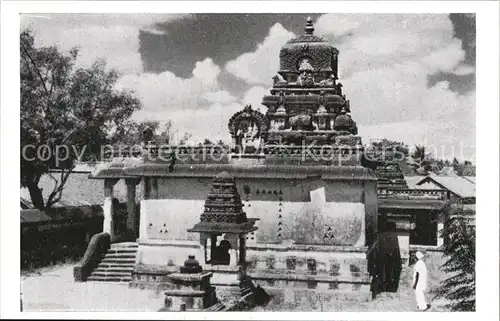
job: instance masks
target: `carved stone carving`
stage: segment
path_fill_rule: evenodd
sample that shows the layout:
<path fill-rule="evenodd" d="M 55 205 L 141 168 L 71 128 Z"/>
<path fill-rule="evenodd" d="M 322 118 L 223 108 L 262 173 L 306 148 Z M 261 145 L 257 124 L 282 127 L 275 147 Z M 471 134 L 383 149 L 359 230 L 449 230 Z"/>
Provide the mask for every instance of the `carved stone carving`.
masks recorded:
<path fill-rule="evenodd" d="M 328 45 L 316 46 L 310 45 L 307 54 L 313 63 L 312 65 L 314 69 L 332 70 L 331 65 L 332 56 L 332 52 Z M 304 51 L 302 51 L 301 46 L 295 46 L 289 49 L 283 48 L 280 53 L 280 69 L 290 71 L 298 71 L 297 63 L 302 59 L 303 59 Z"/>
<path fill-rule="evenodd" d="M 261 139 L 266 139 L 269 126 L 266 116 L 258 111 L 252 109 L 250 105 L 247 105 L 243 110 L 234 114 L 229 121 L 228 125 L 231 136 L 235 140 L 237 145 L 243 145 L 243 139 L 250 139 L 254 140 Z"/>
<path fill-rule="evenodd" d="M 335 139 L 335 144 L 342 145 L 347 145 L 352 146 L 361 145 L 361 137 L 352 135 L 344 135 L 340 136 L 336 136 Z"/>

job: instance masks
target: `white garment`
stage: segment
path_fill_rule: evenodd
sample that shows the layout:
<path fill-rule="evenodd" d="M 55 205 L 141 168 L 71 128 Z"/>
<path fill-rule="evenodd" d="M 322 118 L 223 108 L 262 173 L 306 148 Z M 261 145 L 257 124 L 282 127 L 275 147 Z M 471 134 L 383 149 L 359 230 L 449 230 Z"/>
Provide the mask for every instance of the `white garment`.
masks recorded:
<path fill-rule="evenodd" d="M 422 260 L 418 260 L 415 265 L 414 269 L 413 280 L 413 284 L 415 284 L 417 272 L 419 276 L 418 281 L 415 291 L 416 298 L 417 304 L 418 309 L 423 310 L 427 309 L 427 303 L 425 297 L 425 292 L 427 289 L 427 270 L 425 264 Z"/>
<path fill-rule="evenodd" d="M 416 300 L 417 304 L 417 308 L 420 310 L 424 310 L 427 309 L 427 302 L 425 298 L 425 292 L 417 288 L 415 291 Z"/>
<path fill-rule="evenodd" d="M 417 285 L 417 289 L 424 291 L 428 290 L 427 289 L 427 270 L 425 264 L 422 260 L 418 260 L 415 265 L 414 269 L 413 280 L 413 284 L 415 284 L 416 279 L 416 275 L 418 272 L 419 276 Z"/>

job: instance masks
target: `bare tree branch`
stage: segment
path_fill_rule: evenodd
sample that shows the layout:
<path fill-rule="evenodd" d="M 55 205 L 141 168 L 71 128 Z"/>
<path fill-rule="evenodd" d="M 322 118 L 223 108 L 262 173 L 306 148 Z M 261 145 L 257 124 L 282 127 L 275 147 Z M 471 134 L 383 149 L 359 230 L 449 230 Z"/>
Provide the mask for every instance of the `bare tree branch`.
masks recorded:
<path fill-rule="evenodd" d="M 61 175 L 60 182 L 56 186 L 49 196 L 46 206 L 48 208 L 52 207 L 55 204 L 60 201 L 64 187 L 69 176 L 72 172 L 73 168 L 69 168 L 66 172 L 63 168 L 61 171 Z"/>
<path fill-rule="evenodd" d="M 36 63 L 29 53 L 27 49 L 22 45 L 21 46 L 23 50 L 23 51 L 30 60 L 32 64 L 36 71 L 36 73 L 40 79 L 42 83 L 44 90 L 47 95 L 49 95 L 49 92 L 46 86 L 45 81 L 42 76 L 40 71 Z"/>

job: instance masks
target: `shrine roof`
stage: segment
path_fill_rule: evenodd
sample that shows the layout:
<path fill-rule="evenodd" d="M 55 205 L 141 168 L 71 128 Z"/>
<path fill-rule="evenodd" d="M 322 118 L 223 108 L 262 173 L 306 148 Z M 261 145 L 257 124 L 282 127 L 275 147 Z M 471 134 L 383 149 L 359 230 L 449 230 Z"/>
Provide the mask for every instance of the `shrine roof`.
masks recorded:
<path fill-rule="evenodd" d="M 188 228 L 188 232 L 195 232 L 218 233 L 235 233 L 233 234 L 248 233 L 257 230 L 258 228 L 254 226 L 254 222 L 250 220 L 247 222 L 238 224 L 234 223 L 229 223 L 207 222 L 200 222 L 196 224 L 193 228 L 189 229 Z"/>
<path fill-rule="evenodd" d="M 368 169 L 361 166 L 334 166 L 290 165 L 282 164 L 276 165 L 270 164 L 268 165 L 256 164 L 177 164 L 171 172 L 167 164 L 158 164 L 152 163 L 127 168 L 123 168 L 123 174 L 131 176 L 170 177 L 206 177 L 212 178 L 224 170 L 236 178 L 274 178 L 297 179 L 304 179 L 314 177 L 330 180 L 378 180 Z M 100 175 L 93 178 L 107 178 Z"/>

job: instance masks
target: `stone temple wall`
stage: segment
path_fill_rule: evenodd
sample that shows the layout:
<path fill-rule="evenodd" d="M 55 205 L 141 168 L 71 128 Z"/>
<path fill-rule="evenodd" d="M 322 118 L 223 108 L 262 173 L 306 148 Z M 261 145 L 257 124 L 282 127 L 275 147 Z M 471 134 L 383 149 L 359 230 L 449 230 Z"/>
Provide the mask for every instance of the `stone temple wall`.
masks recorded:
<path fill-rule="evenodd" d="M 247 217 L 260 219 L 257 223 L 259 230 L 247 236 L 248 243 L 280 243 L 284 240 L 292 240 L 297 243 L 348 246 L 364 246 L 365 228 L 370 220 L 365 220 L 367 206 L 363 203 L 366 193 L 360 181 L 347 181 L 295 180 L 266 180 L 238 179 L 237 183 Z M 187 178 L 172 178 L 158 181 L 158 199 L 141 200 L 141 216 L 140 239 L 171 240 L 199 240 L 199 233 L 188 233 L 187 230 L 197 223 L 202 212 L 205 199 L 211 187 L 211 179 Z M 317 197 L 311 200 L 311 191 L 316 191 Z"/>
<path fill-rule="evenodd" d="M 371 187 L 376 198 L 376 186 L 370 186 L 370 181 L 352 180 L 334 180 L 304 179 L 298 180 L 237 178 L 236 183 L 248 218 L 259 218 L 256 224 L 258 230 L 247 235 L 247 271 L 256 283 L 289 300 L 291 294 L 283 289 L 300 289 L 304 291 L 326 290 L 366 299 L 370 291 L 370 280 L 367 267 L 366 231 L 374 228 L 377 211 L 376 199 L 371 199 Z M 176 271 L 188 255 L 194 255 L 202 263 L 204 259 L 204 253 L 200 245 L 198 233 L 190 233 L 186 231 L 197 223 L 204 208 L 205 199 L 212 185 L 212 178 L 170 178 L 165 180 L 158 179 L 158 190 L 155 199 L 142 200 L 139 245 L 132 285 L 139 286 L 161 285 L 166 280 L 166 274 Z"/>

